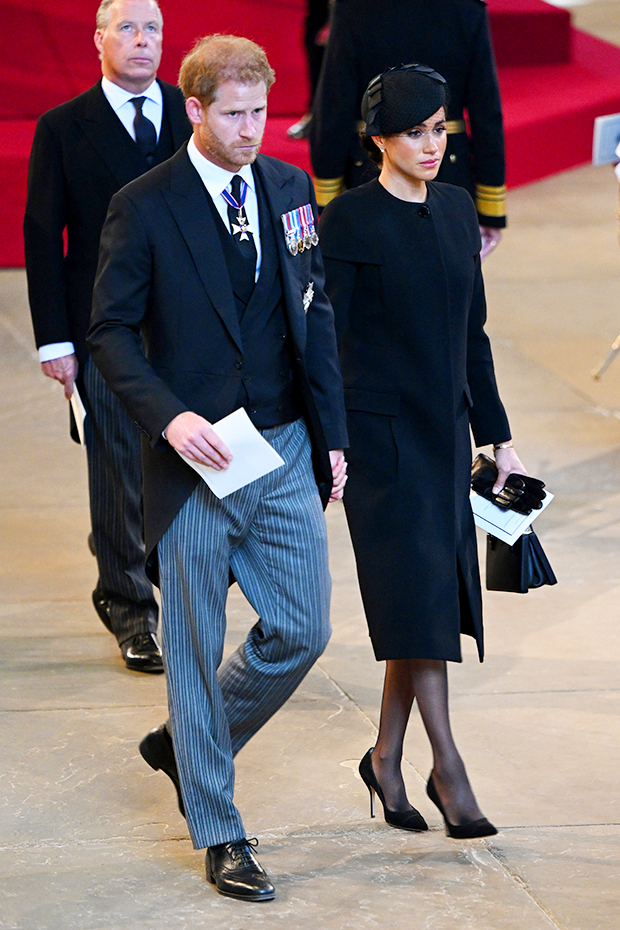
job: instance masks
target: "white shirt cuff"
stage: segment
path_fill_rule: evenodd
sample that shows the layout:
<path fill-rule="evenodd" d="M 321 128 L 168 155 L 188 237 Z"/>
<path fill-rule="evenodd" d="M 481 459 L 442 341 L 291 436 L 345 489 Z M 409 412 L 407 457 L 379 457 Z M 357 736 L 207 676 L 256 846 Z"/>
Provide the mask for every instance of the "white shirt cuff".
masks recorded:
<path fill-rule="evenodd" d="M 74 354 L 75 350 L 74 346 L 72 342 L 62 342 L 60 343 L 49 344 L 39 347 L 39 359 L 41 363 Z"/>

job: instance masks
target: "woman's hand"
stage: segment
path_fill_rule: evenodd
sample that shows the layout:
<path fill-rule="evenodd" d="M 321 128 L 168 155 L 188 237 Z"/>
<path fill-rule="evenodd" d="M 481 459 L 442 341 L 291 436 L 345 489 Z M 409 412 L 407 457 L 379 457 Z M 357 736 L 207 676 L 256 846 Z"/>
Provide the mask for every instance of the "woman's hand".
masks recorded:
<path fill-rule="evenodd" d="M 333 484 L 329 502 L 331 502 L 342 499 L 347 478 L 346 469 L 347 471 L 347 464 L 342 450 L 333 450 L 329 452 L 332 470 Z"/>
<path fill-rule="evenodd" d="M 508 475 L 514 473 L 528 476 L 528 473 L 516 453 L 514 447 L 509 447 L 502 449 L 498 449 L 494 452 L 495 460 L 498 470 L 498 478 L 492 489 L 494 494 L 498 494 L 504 486 Z"/>

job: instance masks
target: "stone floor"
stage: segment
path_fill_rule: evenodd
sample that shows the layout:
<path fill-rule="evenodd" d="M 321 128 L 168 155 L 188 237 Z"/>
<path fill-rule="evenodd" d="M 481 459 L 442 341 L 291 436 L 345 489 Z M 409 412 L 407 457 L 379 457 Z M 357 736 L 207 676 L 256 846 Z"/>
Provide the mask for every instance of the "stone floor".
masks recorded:
<path fill-rule="evenodd" d="M 23 272 L 0 272 L 0 621 L 2 685 L 0 692 L 0 927 L 9 930 L 173 930 L 295 927 L 326 930 L 385 928 L 501 930 L 607 930 L 620 926 L 620 563 L 620 360 L 598 384 L 589 375 L 620 330 L 620 261 L 615 214 L 618 191 L 612 169 L 584 167 L 513 192 L 509 201 L 511 224 L 499 249 L 486 263 L 489 315 L 499 381 L 521 455 L 531 472 L 543 478 L 557 497 L 537 525 L 560 584 L 521 596 L 485 592 L 487 659 L 481 667 L 466 642 L 464 663 L 450 668 L 454 731 L 484 811 L 501 828 L 496 838 L 459 842 L 447 838 L 423 790 L 431 759 L 418 717 L 413 716 L 406 744 L 406 775 L 411 798 L 432 825 L 428 835 L 404 834 L 368 817 L 368 796 L 355 768 L 376 734 L 382 673 L 369 648 L 342 506 L 331 504 L 328 513 L 334 586 L 333 637 L 327 651 L 293 698 L 239 755 L 237 797 L 250 834 L 260 837 L 260 858 L 278 885 L 275 903 L 251 906 L 224 899 L 205 883 L 202 853 L 193 851 L 168 780 L 145 766 L 136 748 L 143 733 L 164 718 L 165 681 L 124 670 L 116 648 L 89 605 L 96 570 L 85 543 L 88 527 L 84 455 L 66 436 L 67 415 L 58 387 L 40 376 L 32 345 Z M 233 648 L 253 621 L 244 598 L 232 589 L 228 648 Z M 593 23 L 617 25 L 618 2 L 578 7 Z"/>

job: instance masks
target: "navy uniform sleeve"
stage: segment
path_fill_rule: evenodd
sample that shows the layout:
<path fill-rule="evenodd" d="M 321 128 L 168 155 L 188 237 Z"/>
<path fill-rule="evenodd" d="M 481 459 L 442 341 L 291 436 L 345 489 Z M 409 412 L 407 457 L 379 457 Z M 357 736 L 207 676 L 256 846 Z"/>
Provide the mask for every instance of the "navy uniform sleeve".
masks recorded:
<path fill-rule="evenodd" d="M 470 120 L 476 207 L 480 224 L 484 226 L 503 228 L 506 224 L 505 158 L 503 124 L 500 94 L 490 33 L 488 16 L 485 8 L 480 17 L 479 26 L 473 40 L 470 76 L 467 88 L 466 106 Z"/>
<path fill-rule="evenodd" d="M 358 74 L 354 34 L 349 21 L 351 15 L 350 4 L 335 3 L 332 9 L 329 40 L 324 57 L 319 82 L 313 102 L 313 115 L 310 132 L 310 150 L 318 207 L 323 208 L 342 191 L 348 153 L 356 138 L 359 103 Z"/>

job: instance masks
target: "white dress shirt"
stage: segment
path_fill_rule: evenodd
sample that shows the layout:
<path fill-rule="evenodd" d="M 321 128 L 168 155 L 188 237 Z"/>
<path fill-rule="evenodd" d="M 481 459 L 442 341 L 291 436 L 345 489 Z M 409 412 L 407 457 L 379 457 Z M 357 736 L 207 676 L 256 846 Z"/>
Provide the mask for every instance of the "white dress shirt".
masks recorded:
<path fill-rule="evenodd" d="M 136 111 L 134 104 L 130 102 L 133 97 L 142 96 L 146 97 L 142 109 L 143 115 L 151 121 L 155 127 L 158 140 L 160 134 L 163 115 L 163 99 L 161 89 L 156 80 L 144 91 L 140 94 L 131 93 L 103 77 L 101 85 L 103 93 L 117 116 L 131 137 L 135 142 L 134 122 Z M 39 349 L 39 359 L 41 363 L 72 354 L 76 351 L 72 342 L 63 342 L 43 345 Z"/>
<path fill-rule="evenodd" d="M 232 178 L 237 174 L 245 181 L 248 186 L 245 204 L 245 211 L 255 243 L 257 256 L 255 283 L 259 277 L 261 262 L 260 228 L 255 179 L 250 165 L 244 165 L 236 171 L 232 172 L 222 168 L 205 158 L 198 150 L 193 137 L 189 141 L 187 151 L 189 159 L 199 175 L 208 193 L 211 197 L 225 225 L 226 229 L 230 231 L 230 225 L 228 217 L 228 205 L 222 194 L 223 190 L 231 191 Z"/>
<path fill-rule="evenodd" d="M 131 100 L 136 97 L 146 97 L 142 109 L 143 115 L 151 121 L 155 127 L 158 141 L 160 136 L 163 112 L 163 101 L 161 88 L 155 79 L 146 90 L 139 94 L 130 92 L 115 84 L 103 76 L 101 85 L 104 94 L 119 119 L 135 142 L 135 135 L 133 123 L 136 115 L 136 110 Z"/>

